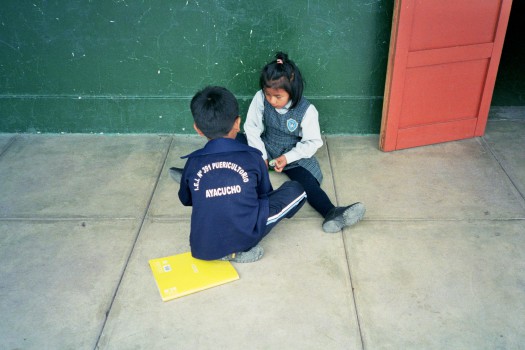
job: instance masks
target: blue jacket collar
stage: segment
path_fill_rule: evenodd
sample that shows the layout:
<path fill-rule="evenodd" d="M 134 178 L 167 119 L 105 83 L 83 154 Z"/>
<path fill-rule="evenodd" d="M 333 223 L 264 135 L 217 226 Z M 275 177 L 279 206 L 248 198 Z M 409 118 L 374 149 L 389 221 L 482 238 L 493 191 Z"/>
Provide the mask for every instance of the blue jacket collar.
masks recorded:
<path fill-rule="evenodd" d="M 189 154 L 180 158 L 183 158 L 181 159 L 220 153 L 241 152 L 254 152 L 262 156 L 262 153 L 258 150 L 254 148 L 240 142 L 234 139 L 226 138 L 216 138 L 208 141 L 204 148 L 200 149 Z"/>

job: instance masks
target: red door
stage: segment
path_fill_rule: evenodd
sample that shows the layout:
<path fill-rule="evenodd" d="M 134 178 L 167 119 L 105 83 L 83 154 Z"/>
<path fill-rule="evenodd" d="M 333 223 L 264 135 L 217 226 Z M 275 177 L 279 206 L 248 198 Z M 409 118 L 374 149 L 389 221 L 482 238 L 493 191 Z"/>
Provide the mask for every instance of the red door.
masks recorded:
<path fill-rule="evenodd" d="M 394 10 L 380 139 L 380 148 L 384 151 L 389 151 L 479 136 L 484 133 L 510 11 L 512 0 L 396 0 Z"/>

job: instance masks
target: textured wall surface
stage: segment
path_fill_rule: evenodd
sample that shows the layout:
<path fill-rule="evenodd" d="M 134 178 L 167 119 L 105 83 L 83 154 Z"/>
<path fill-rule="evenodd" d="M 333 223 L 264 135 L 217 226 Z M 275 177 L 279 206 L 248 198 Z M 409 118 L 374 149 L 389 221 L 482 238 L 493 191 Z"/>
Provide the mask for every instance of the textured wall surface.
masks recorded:
<path fill-rule="evenodd" d="M 193 133 L 188 104 L 193 94 L 205 85 L 222 85 L 234 92 L 241 103 L 241 113 L 245 115 L 251 98 L 258 88 L 259 71 L 277 50 L 287 51 L 301 69 L 307 83 L 305 94 L 319 110 L 322 131 L 326 133 L 379 133 L 390 34 L 393 0 L 324 0 L 259 1 L 223 0 L 202 1 L 190 0 L 61 0 L 33 1 L 3 0 L 0 12 L 0 132 L 77 132 L 136 133 L 140 132 Z M 507 98 L 505 81 L 516 77 L 516 72 L 505 73 L 501 67 L 494 98 L 502 105 L 514 104 L 516 97 Z M 516 79 L 518 86 L 510 84 L 510 91 L 523 101 L 523 79 Z M 502 65 L 519 61 L 512 55 L 508 59 L 502 58 Z"/>
<path fill-rule="evenodd" d="M 193 0 L 161 1 L 102 0 L 36 1 L 5 0 L 0 15 L 0 132 L 158 132 L 181 133 L 193 132 L 188 105 L 192 95 L 206 85 L 222 85 L 234 92 L 241 102 L 241 113 L 246 113 L 249 102 L 258 88 L 259 71 L 276 50 L 287 51 L 300 67 L 307 82 L 305 94 L 319 110 L 322 130 L 328 133 L 377 133 L 380 122 L 393 2 L 376 0 L 364 1 L 299 1 L 197 1 Z"/>

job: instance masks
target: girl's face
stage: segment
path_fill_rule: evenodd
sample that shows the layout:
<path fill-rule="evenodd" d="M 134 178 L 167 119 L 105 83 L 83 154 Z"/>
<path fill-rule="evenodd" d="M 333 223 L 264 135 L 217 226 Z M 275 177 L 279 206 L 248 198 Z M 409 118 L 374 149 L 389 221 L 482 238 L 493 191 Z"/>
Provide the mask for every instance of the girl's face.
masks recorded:
<path fill-rule="evenodd" d="M 280 109 L 284 108 L 287 103 L 288 103 L 290 99 L 290 95 L 284 89 L 280 88 L 264 88 L 264 92 L 266 100 L 276 109 Z"/>

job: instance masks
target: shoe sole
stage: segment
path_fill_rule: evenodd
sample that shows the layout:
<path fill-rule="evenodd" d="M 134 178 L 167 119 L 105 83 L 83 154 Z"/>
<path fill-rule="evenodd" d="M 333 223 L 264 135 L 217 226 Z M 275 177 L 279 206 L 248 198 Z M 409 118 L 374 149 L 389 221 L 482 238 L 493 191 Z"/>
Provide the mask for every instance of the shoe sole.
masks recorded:
<path fill-rule="evenodd" d="M 326 223 L 324 223 L 322 227 L 324 232 L 331 233 L 336 233 L 340 231 L 345 227 L 351 226 L 356 224 L 363 218 L 366 211 L 365 207 L 362 203 L 358 202 L 348 208 L 343 214 L 344 221 L 340 221 L 332 220 Z"/>
<path fill-rule="evenodd" d="M 327 233 L 337 233 L 337 232 L 341 231 L 342 227 L 344 227 L 344 223 L 339 221 L 332 220 L 323 224 L 322 227 L 323 231 Z"/>
<path fill-rule="evenodd" d="M 259 260 L 263 257 L 264 253 L 264 249 L 260 246 L 256 246 L 249 251 L 247 252 L 237 253 L 235 257 L 236 258 L 229 258 L 225 259 L 225 258 L 220 259 L 220 260 L 224 260 L 232 262 L 241 263 L 250 263 L 255 262 Z"/>
<path fill-rule="evenodd" d="M 360 221 L 364 216 L 366 210 L 365 206 L 361 203 L 358 202 L 346 210 L 343 215 L 345 221 L 345 225 L 344 226 L 346 227 L 354 225 Z"/>

